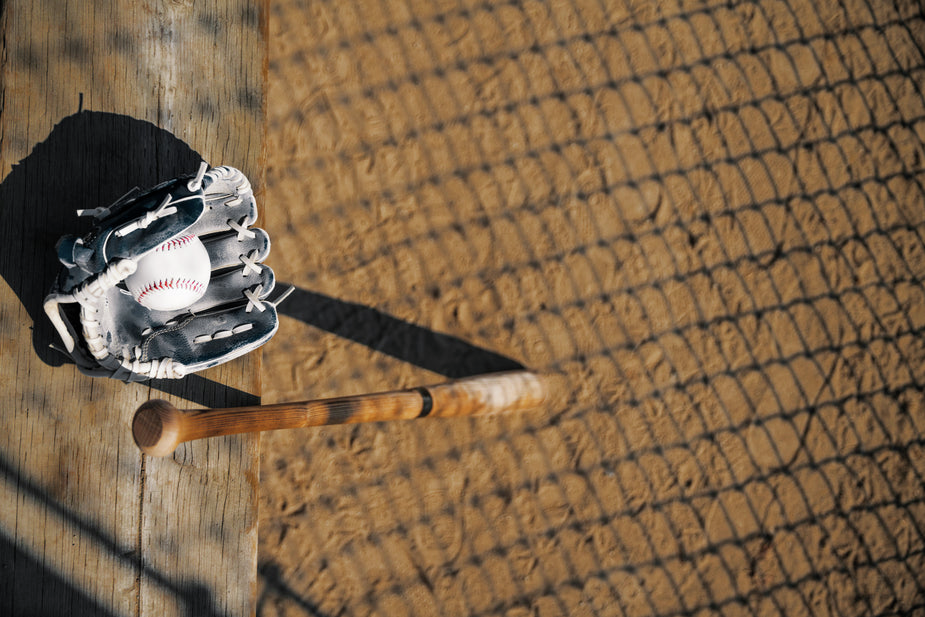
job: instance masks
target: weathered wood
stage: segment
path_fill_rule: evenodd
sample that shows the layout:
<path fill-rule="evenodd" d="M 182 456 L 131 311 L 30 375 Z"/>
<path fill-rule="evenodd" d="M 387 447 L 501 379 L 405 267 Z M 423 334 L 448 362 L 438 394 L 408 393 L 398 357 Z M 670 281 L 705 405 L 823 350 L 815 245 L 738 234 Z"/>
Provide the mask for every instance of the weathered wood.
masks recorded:
<path fill-rule="evenodd" d="M 90 3 L 58 3 L 15 0 L 0 4 L 0 218 L 0 409 L 0 614 L 174 615 L 253 614 L 256 569 L 258 440 L 253 434 L 184 445 L 170 459 L 145 459 L 131 441 L 131 415 L 142 401 L 155 396 L 182 405 L 230 406 L 258 402 L 259 353 L 175 383 L 135 384 L 85 377 L 47 345 L 57 342 L 39 307 L 58 267 L 53 244 L 58 236 L 87 229 L 73 210 L 108 204 L 134 185 L 145 187 L 196 168 L 200 157 L 213 165 L 228 164 L 242 169 L 250 178 L 262 209 L 266 4 L 239 0 Z"/>

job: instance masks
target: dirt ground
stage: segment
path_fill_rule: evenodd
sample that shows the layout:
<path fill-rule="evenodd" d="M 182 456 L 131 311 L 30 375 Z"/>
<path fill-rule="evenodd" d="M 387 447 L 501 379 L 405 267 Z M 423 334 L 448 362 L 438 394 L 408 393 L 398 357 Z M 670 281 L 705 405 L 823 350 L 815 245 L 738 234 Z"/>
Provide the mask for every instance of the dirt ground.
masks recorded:
<path fill-rule="evenodd" d="M 263 221 L 275 243 L 268 263 L 301 293 L 263 354 L 265 403 L 412 386 L 515 363 L 564 375 L 568 386 L 542 412 L 485 419 L 435 420 L 269 433 L 262 440 L 258 615 L 507 615 L 925 615 L 925 101 L 925 19 L 917 3 L 764 1 L 751 3 L 573 0 L 494 2 L 387 0 L 272 1 L 271 5 L 268 170 Z"/>

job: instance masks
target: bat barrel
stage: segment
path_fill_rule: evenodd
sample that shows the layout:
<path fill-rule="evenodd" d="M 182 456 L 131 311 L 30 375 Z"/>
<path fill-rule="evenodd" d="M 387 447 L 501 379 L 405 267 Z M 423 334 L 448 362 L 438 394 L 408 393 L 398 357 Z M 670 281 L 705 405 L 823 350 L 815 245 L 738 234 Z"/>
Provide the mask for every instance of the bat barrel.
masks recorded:
<path fill-rule="evenodd" d="M 429 414 L 420 414 L 436 417 L 477 416 L 512 411 L 522 411 L 540 406 L 545 401 L 547 394 L 547 383 L 542 376 L 525 370 L 485 375 L 432 386 L 424 388 L 432 398 L 433 411 Z"/>

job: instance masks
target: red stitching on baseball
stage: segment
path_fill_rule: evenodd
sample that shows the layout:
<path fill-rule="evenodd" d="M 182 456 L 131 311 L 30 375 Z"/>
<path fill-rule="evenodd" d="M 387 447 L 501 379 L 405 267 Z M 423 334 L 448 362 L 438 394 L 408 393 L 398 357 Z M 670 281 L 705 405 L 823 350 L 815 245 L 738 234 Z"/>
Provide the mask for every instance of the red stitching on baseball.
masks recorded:
<path fill-rule="evenodd" d="M 158 291 L 165 289 L 184 289 L 192 291 L 198 294 L 202 292 L 204 286 L 201 282 L 191 279 L 184 278 L 180 279 L 169 279 L 161 280 L 147 284 L 138 294 L 137 301 L 141 302 L 144 297 L 151 292 Z"/>
<path fill-rule="evenodd" d="M 195 238 L 196 237 L 191 234 L 171 239 L 156 248 L 154 252 L 164 252 L 180 248 L 190 243 Z"/>

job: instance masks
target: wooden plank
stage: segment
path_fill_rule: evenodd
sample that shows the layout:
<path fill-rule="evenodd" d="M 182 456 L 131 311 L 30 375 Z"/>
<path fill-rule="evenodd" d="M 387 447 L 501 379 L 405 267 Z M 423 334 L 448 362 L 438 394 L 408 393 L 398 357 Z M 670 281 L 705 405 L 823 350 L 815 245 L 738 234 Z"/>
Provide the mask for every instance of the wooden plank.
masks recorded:
<path fill-rule="evenodd" d="M 88 223 L 75 217 L 75 209 L 106 205 L 134 186 L 146 186 L 195 169 L 199 160 L 238 167 L 250 177 L 262 209 L 266 27 L 266 3 L 241 0 L 115 2 L 111 5 L 14 0 L 2 3 L 0 56 L 0 337 L 0 614 L 225 615 L 255 613 L 258 438 L 249 435 L 183 445 L 172 459 L 142 458 L 131 440 L 129 421 L 136 406 L 154 395 L 184 405 L 224 406 L 256 402 L 259 391 L 259 353 L 178 382 L 137 385 L 84 376 L 47 346 L 58 341 L 41 312 L 41 302 L 58 268 L 53 244 L 61 234 L 85 231 Z"/>

